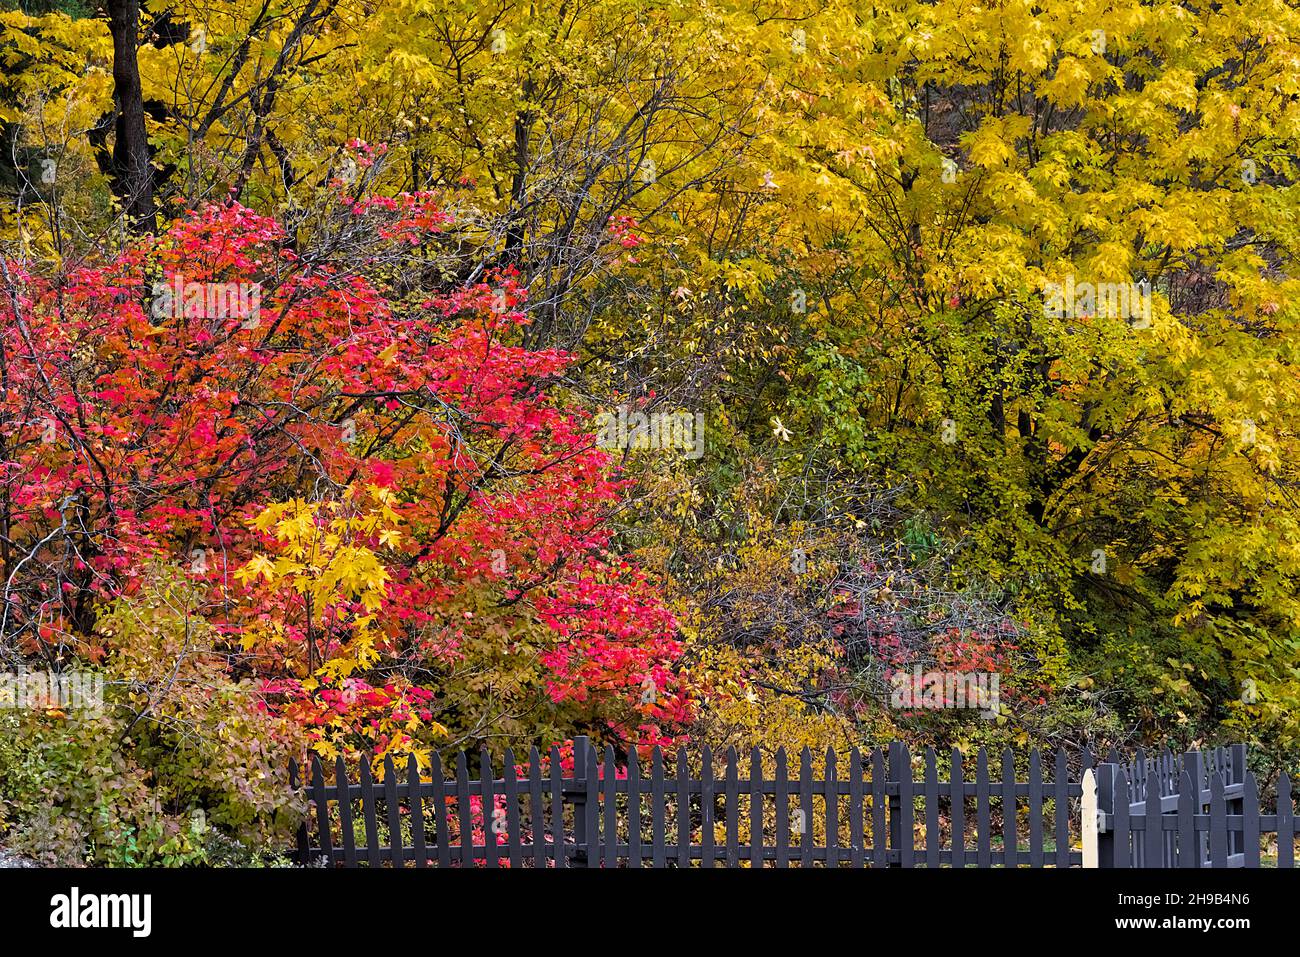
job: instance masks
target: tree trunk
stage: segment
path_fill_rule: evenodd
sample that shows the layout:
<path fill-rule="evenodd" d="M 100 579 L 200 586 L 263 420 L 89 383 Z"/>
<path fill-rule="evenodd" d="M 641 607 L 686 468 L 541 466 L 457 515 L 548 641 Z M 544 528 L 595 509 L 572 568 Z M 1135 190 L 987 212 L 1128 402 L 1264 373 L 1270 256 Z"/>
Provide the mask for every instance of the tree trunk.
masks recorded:
<path fill-rule="evenodd" d="M 145 123 L 145 115 L 137 54 L 140 7 L 140 0 L 107 0 L 110 30 L 114 49 L 113 71 L 114 89 L 118 110 L 113 157 L 114 175 L 113 188 L 134 231 L 144 233 L 156 230 L 153 179 Z"/>

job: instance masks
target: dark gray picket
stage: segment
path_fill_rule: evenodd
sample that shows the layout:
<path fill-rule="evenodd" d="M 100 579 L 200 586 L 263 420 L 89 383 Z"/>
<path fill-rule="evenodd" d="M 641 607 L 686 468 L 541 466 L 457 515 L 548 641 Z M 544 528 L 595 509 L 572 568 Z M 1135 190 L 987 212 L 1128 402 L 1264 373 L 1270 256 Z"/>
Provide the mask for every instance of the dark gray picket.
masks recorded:
<path fill-rule="evenodd" d="M 861 751 L 856 747 L 851 750 L 850 757 L 849 804 L 850 820 L 850 864 L 854 869 L 863 867 L 865 858 L 864 847 L 863 766 Z"/>
<path fill-rule="evenodd" d="M 964 868 L 966 863 L 965 840 L 965 787 L 963 771 L 963 757 L 960 749 L 953 747 L 951 751 L 950 764 L 950 806 L 952 855 L 951 864 L 953 868 Z"/>
<path fill-rule="evenodd" d="M 690 863 L 691 829 L 691 808 L 688 781 L 689 772 L 685 748 L 678 748 L 676 767 L 677 775 L 678 867 L 688 867 Z"/>
<path fill-rule="evenodd" d="M 563 796 L 563 774 L 561 756 L 558 748 L 553 746 L 550 750 L 549 758 L 551 801 L 551 821 L 552 855 L 556 869 L 564 869 L 569 866 Z M 575 762 L 574 773 L 576 777 L 583 772 Z M 575 824 L 574 845 L 580 840 Z"/>
<path fill-rule="evenodd" d="M 1044 867 L 1043 800 L 1043 784 L 1040 753 L 1037 748 L 1030 751 L 1028 808 L 1030 832 L 1029 837 L 1029 866 L 1035 868 Z"/>
<path fill-rule="evenodd" d="M 940 863 L 939 797 L 938 780 L 935 754 L 933 748 L 927 747 L 925 752 L 924 795 L 926 822 L 926 867 L 931 868 L 938 868 Z"/>
<path fill-rule="evenodd" d="M 1009 868 L 1017 867 L 1019 861 L 1017 831 L 1017 805 L 1015 783 L 1014 753 L 1007 747 L 1003 752 L 1002 769 L 1002 798 L 1001 805 L 1003 821 L 1003 844 L 1004 866 Z"/>
<path fill-rule="evenodd" d="M 383 761 L 385 802 L 389 829 L 391 861 L 393 867 L 402 867 L 404 862 L 404 852 L 401 831 L 401 822 L 397 775 L 391 756 L 386 755 Z"/>
<path fill-rule="evenodd" d="M 779 747 L 776 753 L 774 782 L 775 800 L 775 859 L 777 868 L 785 868 L 789 866 L 790 837 L 789 830 L 789 787 L 787 757 L 784 747 Z"/>
<path fill-rule="evenodd" d="M 512 868 L 522 867 L 522 841 L 517 770 L 513 750 L 507 747 L 504 754 L 503 779 L 503 791 L 506 804 L 506 815 L 507 843 L 510 863 Z"/>
<path fill-rule="evenodd" d="M 1228 836 L 1226 822 L 1226 809 L 1223 774 L 1217 772 L 1210 774 L 1210 859 L 1211 867 L 1222 868 L 1227 866 L 1228 850 Z"/>
<path fill-rule="evenodd" d="M 836 756 L 832 748 L 828 747 L 825 756 L 825 763 L 823 791 L 824 801 L 824 818 L 826 833 L 826 866 L 835 868 L 840 867 L 838 809 L 839 801 Z"/>
<path fill-rule="evenodd" d="M 1146 801 L 1144 825 L 1146 829 L 1143 836 L 1144 856 L 1148 867 L 1162 866 L 1164 847 L 1162 824 L 1161 784 L 1158 771 L 1153 768 L 1146 774 L 1145 797 Z"/>
<path fill-rule="evenodd" d="M 1294 868 L 1295 824 L 1291 784 L 1288 776 L 1284 771 L 1279 777 L 1277 788 L 1277 824 L 1278 868 Z"/>
<path fill-rule="evenodd" d="M 341 832 L 341 838 L 343 842 L 345 863 L 347 867 L 355 867 L 357 863 L 355 832 L 352 814 L 352 803 L 344 758 L 340 755 L 336 758 L 335 775 L 335 785 L 339 809 Z"/>
<path fill-rule="evenodd" d="M 1188 775 L 1192 786 L 1191 791 L 1194 816 L 1202 814 L 1204 802 L 1202 794 L 1207 788 L 1205 774 L 1205 755 L 1198 751 L 1191 751 L 1183 753 L 1181 761 L 1184 772 Z M 1197 829 L 1195 836 L 1197 867 L 1201 867 L 1208 858 L 1208 830 Z"/>
<path fill-rule="evenodd" d="M 665 832 L 666 806 L 663 753 L 661 747 L 656 745 L 652 751 L 651 799 L 653 854 L 653 867 L 658 868 L 666 868 L 667 840 Z"/>
<path fill-rule="evenodd" d="M 914 864 L 914 796 L 910 754 L 905 746 L 896 745 L 897 771 L 896 776 L 899 789 L 899 798 L 895 807 L 899 814 L 899 819 L 896 831 L 892 831 L 900 856 L 900 867 L 911 868 Z"/>
<path fill-rule="evenodd" d="M 886 780 L 884 754 L 880 748 L 875 748 L 872 753 L 871 774 L 872 826 L 872 867 L 877 868 L 888 867 L 888 852 L 886 822 L 886 811 L 887 799 L 885 786 Z"/>
<path fill-rule="evenodd" d="M 1193 869 L 1201 867 L 1200 854 L 1200 846 L 1195 827 L 1195 808 L 1191 776 L 1184 770 L 1181 775 L 1177 810 L 1178 824 L 1177 838 L 1178 842 L 1178 867 L 1185 869 Z"/>
<path fill-rule="evenodd" d="M 449 867 L 451 861 L 449 827 L 442 763 L 439 755 L 436 751 L 431 758 L 431 777 L 434 819 L 438 861 L 439 867 Z"/>
<path fill-rule="evenodd" d="M 737 867 L 739 862 L 739 800 L 737 758 L 737 751 L 733 746 L 728 748 L 726 755 L 725 802 L 725 838 L 726 842 L 725 855 L 727 867 Z"/>
<path fill-rule="evenodd" d="M 1064 748 L 1057 748 L 1054 770 L 1053 792 L 1055 843 L 1055 867 L 1068 869 L 1070 861 L 1070 820 L 1068 760 Z"/>
<path fill-rule="evenodd" d="M 421 781 L 416 755 L 410 754 L 407 761 L 407 792 L 408 814 L 411 822 L 412 840 L 412 854 L 416 868 L 425 868 L 428 864 L 428 855 L 424 830 L 424 820 Z"/>
<path fill-rule="evenodd" d="M 456 795 L 460 832 L 459 836 L 460 862 L 462 867 L 473 866 L 474 854 L 472 820 L 470 803 L 471 799 L 470 785 L 466 753 L 458 752 L 456 764 Z"/>
<path fill-rule="evenodd" d="M 990 787 L 987 751 L 982 746 L 977 754 L 976 793 L 977 837 L 977 868 L 991 868 L 991 812 Z"/>
<path fill-rule="evenodd" d="M 803 868 L 811 866 L 813 858 L 814 829 L 813 820 L 812 762 L 810 749 L 805 746 L 801 753 L 801 762 L 799 786 L 800 810 L 799 822 L 802 828 L 800 861 Z"/>
<path fill-rule="evenodd" d="M 617 795 L 616 789 L 617 773 L 615 752 L 612 746 L 606 746 L 603 776 L 605 863 L 606 868 L 615 868 L 618 862 L 618 842 Z"/>
<path fill-rule="evenodd" d="M 702 753 L 701 780 L 701 867 L 712 868 L 715 862 L 715 848 L 714 825 L 715 811 L 714 796 L 715 796 L 712 753 L 711 747 L 705 746 Z"/>
<path fill-rule="evenodd" d="M 1260 866 L 1260 818 L 1258 792 L 1254 775 L 1247 770 L 1243 775 L 1242 822 L 1242 852 L 1244 856 L 1244 867 L 1257 870 Z"/>
<path fill-rule="evenodd" d="M 1167 745 L 1161 753 L 1161 783 L 1160 792 L 1162 796 L 1175 794 L 1177 784 L 1175 768 L 1175 759 Z M 1162 864 L 1166 867 L 1175 867 L 1177 862 L 1176 851 L 1176 832 L 1167 831 L 1162 833 Z"/>
<path fill-rule="evenodd" d="M 1231 769 L 1231 777 L 1228 783 L 1244 783 L 1246 771 L 1246 756 L 1245 745 L 1235 744 L 1228 747 L 1228 758 Z M 1229 832 L 1229 854 L 1243 854 L 1246 834 L 1234 830 Z M 1241 815 L 1244 811 L 1244 796 L 1230 799 L 1227 803 L 1228 814 Z"/>
<path fill-rule="evenodd" d="M 627 766 L 627 784 L 628 796 L 627 813 L 629 842 L 628 867 L 638 869 L 642 867 L 641 814 L 641 781 L 637 748 L 633 747 L 629 750 Z"/>
<path fill-rule="evenodd" d="M 1128 776 L 1123 766 L 1115 768 L 1114 788 L 1112 868 L 1130 868 L 1132 861 L 1130 842 L 1129 812 L 1131 799 Z"/>
<path fill-rule="evenodd" d="M 545 817 L 545 807 L 540 753 L 536 746 L 531 746 L 530 751 L 528 769 L 528 787 L 530 806 L 530 826 L 532 845 L 532 866 L 536 869 L 545 868 L 547 864 Z"/>
<path fill-rule="evenodd" d="M 484 846 L 484 855 L 486 866 L 490 868 L 499 868 L 499 819 L 495 799 L 494 774 L 490 755 L 485 747 L 480 753 L 480 771 L 479 776 L 481 808 L 481 814 L 483 822 Z"/>
<path fill-rule="evenodd" d="M 376 800 L 370 757 L 363 754 L 360 761 L 360 795 L 363 819 L 365 825 L 367 860 L 370 867 L 378 867 L 381 863 L 381 856 L 377 821 Z"/>
<path fill-rule="evenodd" d="M 750 771 L 750 868 L 759 868 L 763 866 L 764 805 L 762 757 L 758 747 L 754 747 L 751 752 Z"/>
<path fill-rule="evenodd" d="M 323 768 L 319 756 L 313 755 L 311 764 L 312 782 L 312 790 L 315 797 L 315 807 L 318 831 L 318 836 L 321 846 L 321 854 L 329 864 L 333 865 L 332 846 L 332 838 L 328 806 L 328 801 L 325 797 L 325 788 Z"/>
<path fill-rule="evenodd" d="M 585 811 L 584 821 L 585 832 L 580 838 L 586 857 L 586 868 L 599 868 L 601 864 L 599 849 L 600 819 L 598 758 L 596 748 L 589 745 L 583 737 L 584 746 L 580 749 L 583 753 L 584 774 L 586 782 Z"/>

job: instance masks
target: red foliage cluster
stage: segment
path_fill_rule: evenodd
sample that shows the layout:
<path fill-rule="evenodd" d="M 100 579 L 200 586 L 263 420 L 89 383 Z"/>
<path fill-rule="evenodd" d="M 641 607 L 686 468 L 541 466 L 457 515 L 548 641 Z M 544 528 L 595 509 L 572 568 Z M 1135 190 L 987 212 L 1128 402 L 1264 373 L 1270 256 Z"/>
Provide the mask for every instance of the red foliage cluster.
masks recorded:
<path fill-rule="evenodd" d="M 292 595 L 240 591 L 231 574 L 268 543 L 249 530 L 250 518 L 273 501 L 338 498 L 346 487 L 366 484 L 391 490 L 403 532 L 399 542 L 370 542 L 390 577 L 381 622 L 385 661 L 432 667 L 455 659 L 479 620 L 465 611 L 484 590 L 497 597 L 485 628 L 505 633 L 501 618 L 515 608 L 549 627 L 552 639 L 544 655 L 552 700 L 588 703 L 593 718 L 637 740 L 659 740 L 664 728 L 688 718 L 687 699 L 673 667 L 681 652 L 671 616 L 637 569 L 616 554 L 605 519 L 623 486 L 588 430 L 588 417 L 556 392 L 569 355 L 510 344 L 523 323 L 522 292 L 508 275 L 415 303 L 381 292 L 375 261 L 334 268 L 290 251 L 276 222 L 230 204 L 207 209 L 176 222 L 164 236 L 137 241 L 110 260 L 48 279 L 6 268 L 10 288 L 0 340 L 0 504 L 6 529 L 3 631 L 20 636 L 30 653 L 62 644 L 93 651 L 94 602 L 130 591 L 150 559 L 179 563 L 212 586 L 212 615 L 234 638 L 249 622 L 280 620 L 292 640 L 286 650 L 254 659 L 273 692 L 304 700 L 294 681 L 309 676 L 302 611 Z M 445 217 L 422 196 L 353 203 L 347 215 L 376 218 L 376 235 L 398 249 L 430 240 Z M 359 679 L 315 698 L 308 722 L 375 705 L 431 711 L 438 689 L 378 691 Z M 317 659 L 328 658 L 332 636 L 325 632 Z"/>

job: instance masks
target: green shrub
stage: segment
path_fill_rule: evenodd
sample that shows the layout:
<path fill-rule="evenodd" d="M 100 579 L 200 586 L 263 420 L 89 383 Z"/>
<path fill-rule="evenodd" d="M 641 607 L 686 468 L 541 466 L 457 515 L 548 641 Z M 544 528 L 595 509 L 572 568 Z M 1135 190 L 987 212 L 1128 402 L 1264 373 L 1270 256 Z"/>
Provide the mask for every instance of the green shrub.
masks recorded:
<path fill-rule="evenodd" d="M 302 741 L 295 727 L 265 711 L 255 685 L 231 680 L 221 662 L 216 632 L 191 610 L 198 594 L 176 575 L 155 569 L 141 593 L 104 608 L 99 627 L 115 649 L 98 672 L 106 681 L 103 710 L 0 710 L 0 834 L 17 850 L 45 864 L 122 866 L 249 865 L 274 857 L 288 847 L 302 812 L 301 801 L 289 790 L 288 759 L 302 756 Z"/>

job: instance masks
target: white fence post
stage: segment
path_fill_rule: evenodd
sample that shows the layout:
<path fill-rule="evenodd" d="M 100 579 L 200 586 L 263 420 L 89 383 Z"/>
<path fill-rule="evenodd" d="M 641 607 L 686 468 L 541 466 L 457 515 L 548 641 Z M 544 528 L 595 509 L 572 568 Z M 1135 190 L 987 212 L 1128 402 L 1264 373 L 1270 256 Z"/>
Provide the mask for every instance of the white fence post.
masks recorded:
<path fill-rule="evenodd" d="M 1082 859 L 1082 868 L 1099 868 L 1099 833 L 1097 783 L 1092 769 L 1087 769 L 1081 780 L 1082 793 L 1081 808 Z"/>

